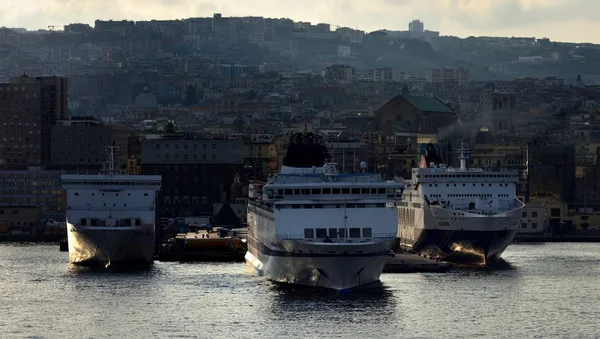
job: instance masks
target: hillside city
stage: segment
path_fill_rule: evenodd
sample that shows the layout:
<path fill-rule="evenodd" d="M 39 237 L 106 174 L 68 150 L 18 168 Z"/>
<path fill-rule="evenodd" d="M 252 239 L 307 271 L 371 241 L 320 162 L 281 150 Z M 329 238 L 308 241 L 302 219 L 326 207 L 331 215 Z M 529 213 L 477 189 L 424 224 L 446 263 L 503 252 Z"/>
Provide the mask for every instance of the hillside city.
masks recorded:
<path fill-rule="evenodd" d="M 239 225 L 245 223 L 249 180 L 265 180 L 281 167 L 289 135 L 299 131 L 316 132 L 326 137 L 331 154 L 344 172 L 358 171 L 361 162 L 388 178 L 409 178 L 426 143 L 437 144 L 446 162 L 456 167 L 458 160 L 456 150 L 465 139 L 472 149 L 471 166 L 492 169 L 510 169 L 520 171 L 519 198 L 528 203 L 521 217 L 521 234 L 592 233 L 600 230 L 600 79 L 600 45 L 553 42 L 546 38 L 522 37 L 453 37 L 425 29 L 425 24 L 417 19 L 407 24 L 407 31 L 364 31 L 327 24 L 258 17 L 225 17 L 215 13 L 213 17 L 158 21 L 96 21 L 94 26 L 76 23 L 37 31 L 0 27 L 0 235 L 26 235 L 34 237 L 64 233 L 66 202 L 59 178 L 62 173 L 99 173 L 108 144 L 119 146 L 118 162 L 129 174 L 159 174 L 163 179 L 157 202 L 160 218 L 207 218 L 212 225 Z"/>

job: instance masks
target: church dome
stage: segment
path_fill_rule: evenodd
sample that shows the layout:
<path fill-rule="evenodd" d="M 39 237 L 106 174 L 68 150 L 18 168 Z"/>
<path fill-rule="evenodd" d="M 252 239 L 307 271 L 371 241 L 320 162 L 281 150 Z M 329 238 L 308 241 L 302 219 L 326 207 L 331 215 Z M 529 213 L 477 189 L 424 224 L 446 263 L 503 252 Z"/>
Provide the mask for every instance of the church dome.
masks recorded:
<path fill-rule="evenodd" d="M 135 98 L 134 105 L 139 108 L 153 108 L 158 106 L 158 102 L 155 96 L 151 93 L 150 94 L 147 86 L 145 86 L 143 92 L 141 93 Z"/>

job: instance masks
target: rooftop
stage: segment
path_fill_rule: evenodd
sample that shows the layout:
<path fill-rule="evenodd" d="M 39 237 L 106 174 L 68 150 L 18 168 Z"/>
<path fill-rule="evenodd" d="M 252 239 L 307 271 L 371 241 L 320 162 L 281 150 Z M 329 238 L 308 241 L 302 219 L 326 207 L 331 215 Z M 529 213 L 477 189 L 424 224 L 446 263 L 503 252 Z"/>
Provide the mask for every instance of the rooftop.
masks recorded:
<path fill-rule="evenodd" d="M 399 95 L 420 110 L 426 112 L 454 113 L 454 110 L 453 110 L 440 100 L 434 96 L 423 96 L 403 95 Z"/>

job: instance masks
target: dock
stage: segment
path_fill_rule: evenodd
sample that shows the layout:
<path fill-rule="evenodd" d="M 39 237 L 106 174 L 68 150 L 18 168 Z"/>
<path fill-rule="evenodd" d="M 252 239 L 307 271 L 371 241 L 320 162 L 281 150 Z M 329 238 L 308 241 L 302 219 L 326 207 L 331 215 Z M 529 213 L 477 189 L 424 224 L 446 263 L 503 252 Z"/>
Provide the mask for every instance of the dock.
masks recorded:
<path fill-rule="evenodd" d="M 392 257 L 388 257 L 386 264 L 383 271 L 385 273 L 444 273 L 450 271 L 450 264 L 443 262 L 425 258 L 413 253 L 403 252 L 401 253 L 397 253 Z"/>
<path fill-rule="evenodd" d="M 158 255 L 155 257 L 160 261 L 168 261 L 191 262 L 197 261 L 224 262 L 236 262 L 243 261 L 246 250 L 246 245 L 242 238 L 234 232 L 227 230 L 197 230 L 196 232 L 182 233 L 160 245 Z"/>

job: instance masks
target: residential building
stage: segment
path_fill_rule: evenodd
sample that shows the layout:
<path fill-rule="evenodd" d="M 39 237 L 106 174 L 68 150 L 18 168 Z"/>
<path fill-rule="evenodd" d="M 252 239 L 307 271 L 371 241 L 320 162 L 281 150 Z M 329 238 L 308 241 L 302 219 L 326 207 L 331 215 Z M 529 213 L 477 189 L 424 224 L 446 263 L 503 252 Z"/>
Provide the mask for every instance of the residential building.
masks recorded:
<path fill-rule="evenodd" d="M 456 82 L 459 86 L 463 86 L 469 82 L 469 70 L 461 67 L 457 68 L 441 68 L 429 69 L 427 75 L 427 82 L 433 83 Z"/>
<path fill-rule="evenodd" d="M 45 166 L 50 164 L 51 154 L 51 127 L 59 120 L 69 119 L 68 104 L 68 92 L 67 79 L 60 77 L 29 77 L 24 75 L 17 78 L 10 79 L 9 83 L 0 84 L 0 152 L 0 166 L 7 169 L 23 169 L 29 166 Z"/>
<path fill-rule="evenodd" d="M 107 125 L 96 119 L 91 117 L 78 117 L 71 120 L 58 121 L 56 125 L 52 127 L 51 157 L 50 167 L 65 170 L 76 170 L 80 172 L 86 171 L 92 173 L 101 171 L 102 164 L 106 159 L 106 146 L 114 145 L 119 147 L 116 154 L 116 159 L 119 165 L 125 167 L 127 154 L 127 144 L 129 132 L 127 128 L 117 125 Z"/>
<path fill-rule="evenodd" d="M 325 71 L 325 79 L 327 83 L 346 84 L 351 83 L 355 78 L 356 72 L 356 68 L 346 65 L 336 64 L 327 67 Z"/>

